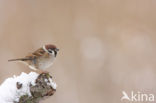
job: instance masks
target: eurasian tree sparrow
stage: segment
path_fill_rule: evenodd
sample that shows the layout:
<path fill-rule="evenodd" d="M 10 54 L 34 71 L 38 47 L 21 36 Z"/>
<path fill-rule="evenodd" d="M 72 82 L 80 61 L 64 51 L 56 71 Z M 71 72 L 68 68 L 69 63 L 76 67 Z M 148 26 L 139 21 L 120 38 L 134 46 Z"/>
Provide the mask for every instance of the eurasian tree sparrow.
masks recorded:
<path fill-rule="evenodd" d="M 27 64 L 31 69 L 35 70 L 39 69 L 41 70 L 45 69 L 49 67 L 53 64 L 53 62 L 57 55 L 57 53 L 59 50 L 55 45 L 49 44 L 47 45 L 45 45 L 29 55 L 27 55 L 27 56 L 23 58 L 13 59 L 7 60 L 10 61 L 21 61 Z"/>

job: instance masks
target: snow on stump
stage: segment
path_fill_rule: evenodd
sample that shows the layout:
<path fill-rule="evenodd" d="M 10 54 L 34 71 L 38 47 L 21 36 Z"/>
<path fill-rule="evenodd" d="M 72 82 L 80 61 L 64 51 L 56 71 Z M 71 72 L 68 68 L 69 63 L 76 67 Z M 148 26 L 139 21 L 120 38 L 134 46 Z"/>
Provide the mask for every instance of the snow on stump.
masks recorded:
<path fill-rule="evenodd" d="M 11 78 L 6 79 L 0 86 L 0 103 L 39 103 L 39 101 L 45 97 L 51 96 L 55 93 L 56 89 L 56 83 L 52 81 L 52 77 L 47 73 L 38 74 L 35 72 L 30 72 L 29 74 L 23 73 L 20 74 L 22 75 L 15 77 L 17 76 L 15 76 Z"/>

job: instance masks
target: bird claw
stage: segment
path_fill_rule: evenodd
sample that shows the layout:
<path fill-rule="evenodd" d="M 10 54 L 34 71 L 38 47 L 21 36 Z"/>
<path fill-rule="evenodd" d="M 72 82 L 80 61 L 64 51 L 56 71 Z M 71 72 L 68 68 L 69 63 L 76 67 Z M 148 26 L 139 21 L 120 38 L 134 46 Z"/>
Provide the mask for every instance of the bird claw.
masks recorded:
<path fill-rule="evenodd" d="M 41 74 L 49 74 L 49 72 L 47 71 L 42 71 Z"/>

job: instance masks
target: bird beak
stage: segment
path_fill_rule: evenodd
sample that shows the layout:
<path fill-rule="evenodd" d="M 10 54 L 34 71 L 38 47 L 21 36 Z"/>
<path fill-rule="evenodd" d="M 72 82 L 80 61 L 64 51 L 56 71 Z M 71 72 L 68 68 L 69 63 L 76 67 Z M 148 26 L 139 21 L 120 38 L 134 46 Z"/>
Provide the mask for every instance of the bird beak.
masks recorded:
<path fill-rule="evenodd" d="M 54 50 L 59 51 L 59 49 L 57 48 Z"/>

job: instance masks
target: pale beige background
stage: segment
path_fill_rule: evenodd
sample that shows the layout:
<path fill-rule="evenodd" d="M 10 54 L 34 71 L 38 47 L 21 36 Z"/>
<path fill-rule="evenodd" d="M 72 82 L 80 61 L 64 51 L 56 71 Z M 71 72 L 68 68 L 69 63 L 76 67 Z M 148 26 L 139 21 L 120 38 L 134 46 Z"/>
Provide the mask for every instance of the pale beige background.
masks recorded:
<path fill-rule="evenodd" d="M 22 72 L 31 72 L 25 65 L 18 63 L 8 63 L 7 60 L 13 58 L 22 57 L 30 52 L 35 50 L 45 44 L 50 43 L 56 44 L 60 50 L 54 65 L 46 70 L 51 73 L 58 86 L 57 91 L 53 96 L 41 102 L 42 103 L 122 103 L 120 99 L 122 95 L 121 91 L 125 90 L 129 94 L 132 90 L 136 92 L 138 91 L 148 93 L 152 93 L 156 94 L 156 34 L 156 0 L 0 0 L 0 79 L 1 83 L 6 78 L 14 75 L 18 75 Z"/>

